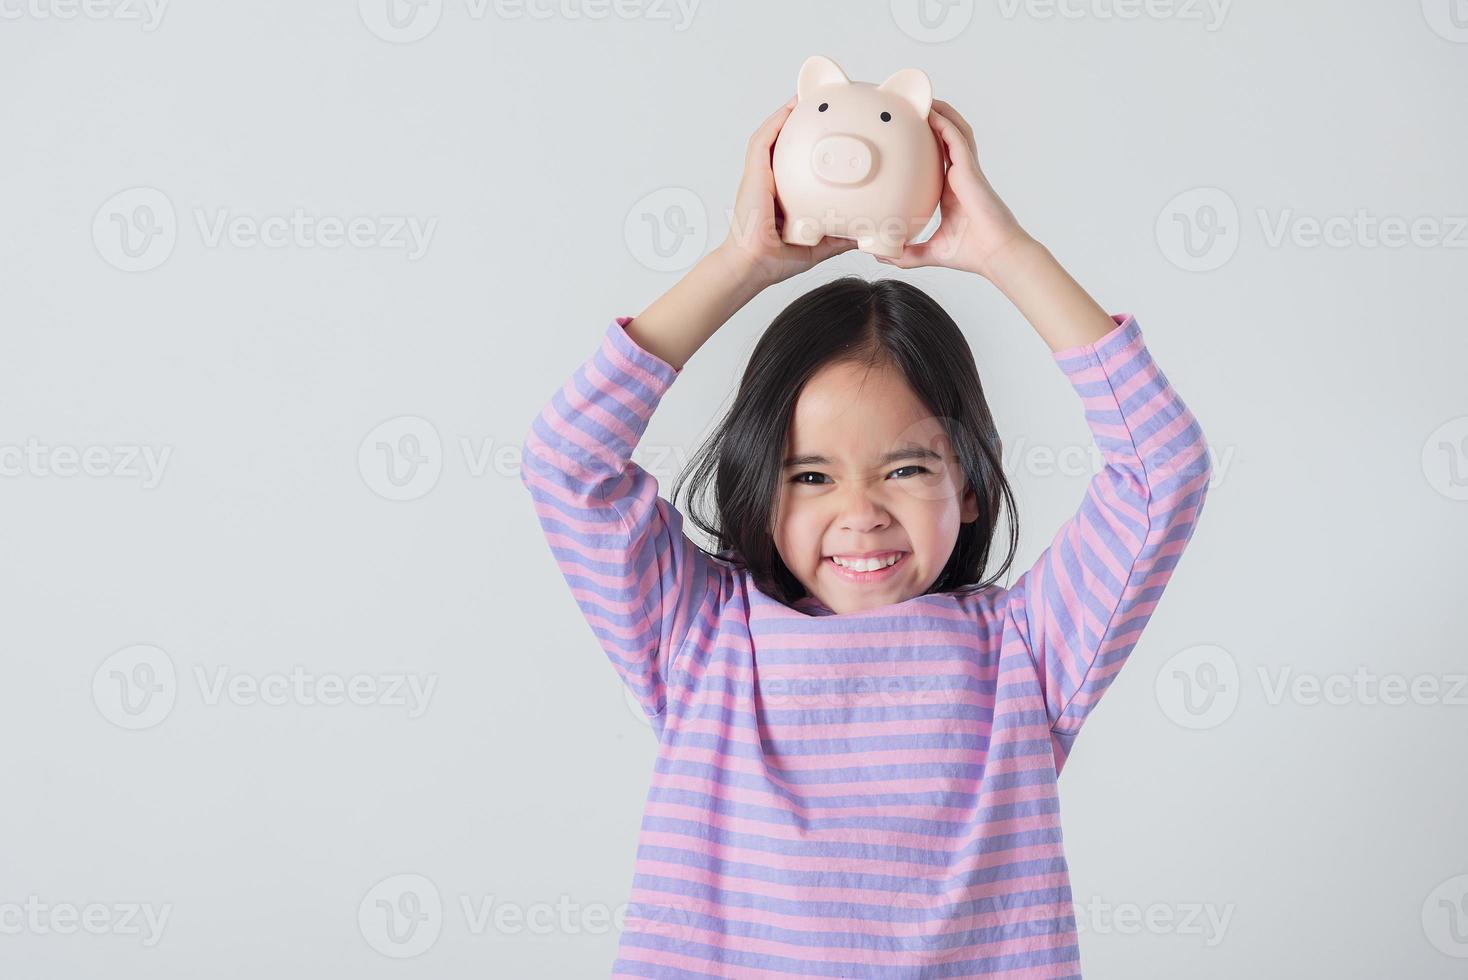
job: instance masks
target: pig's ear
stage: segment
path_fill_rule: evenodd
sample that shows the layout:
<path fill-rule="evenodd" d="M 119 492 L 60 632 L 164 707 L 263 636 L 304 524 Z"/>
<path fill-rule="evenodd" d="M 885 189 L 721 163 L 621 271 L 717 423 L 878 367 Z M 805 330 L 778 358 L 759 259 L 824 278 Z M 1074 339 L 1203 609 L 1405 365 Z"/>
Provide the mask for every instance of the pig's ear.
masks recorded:
<path fill-rule="evenodd" d="M 924 72 L 918 69 L 906 68 L 895 72 L 878 86 L 879 90 L 887 91 L 908 101 L 916 110 L 921 118 L 926 120 L 932 104 L 932 88 L 930 80 Z"/>
<path fill-rule="evenodd" d="M 812 55 L 802 64 L 797 81 L 797 96 L 799 101 L 803 101 L 817 87 L 833 84 L 849 84 L 850 80 L 840 67 L 831 59 L 820 55 Z"/>

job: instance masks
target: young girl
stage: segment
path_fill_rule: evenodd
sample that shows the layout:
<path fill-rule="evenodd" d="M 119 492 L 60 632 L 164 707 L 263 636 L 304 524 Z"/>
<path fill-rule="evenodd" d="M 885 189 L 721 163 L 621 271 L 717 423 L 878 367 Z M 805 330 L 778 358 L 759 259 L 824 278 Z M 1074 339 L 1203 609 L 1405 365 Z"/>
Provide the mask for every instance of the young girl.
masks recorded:
<path fill-rule="evenodd" d="M 698 522 L 721 546 L 711 555 L 683 535 L 681 515 L 631 456 L 660 399 L 704 341 L 759 291 L 853 246 L 844 240 L 797 248 L 779 240 L 769 154 L 794 98 L 751 137 L 730 237 L 642 314 L 609 322 L 596 351 L 546 404 L 525 438 L 521 471 L 555 560 L 600 644 L 649 717 L 659 740 L 614 977 L 1079 977 L 1077 934 L 1058 810 L 1057 780 L 1077 733 L 1137 642 L 1198 520 L 1211 470 L 1200 426 L 1150 357 L 1135 317 L 1106 314 L 1017 222 L 981 173 L 971 128 L 949 104 L 935 100 L 929 121 L 947 151 L 939 230 L 891 265 L 939 265 L 984 276 L 1010 298 L 1039 334 L 1078 395 L 1105 465 L 1039 560 L 1008 589 L 991 583 L 1011 565 L 1015 535 L 995 576 L 983 579 L 1002 502 L 1013 509 L 996 434 L 971 353 L 957 325 L 922 291 L 896 280 L 838 279 L 795 300 L 760 338 L 728 415 L 694 469 L 694 487 L 715 483 L 717 519 Z"/>

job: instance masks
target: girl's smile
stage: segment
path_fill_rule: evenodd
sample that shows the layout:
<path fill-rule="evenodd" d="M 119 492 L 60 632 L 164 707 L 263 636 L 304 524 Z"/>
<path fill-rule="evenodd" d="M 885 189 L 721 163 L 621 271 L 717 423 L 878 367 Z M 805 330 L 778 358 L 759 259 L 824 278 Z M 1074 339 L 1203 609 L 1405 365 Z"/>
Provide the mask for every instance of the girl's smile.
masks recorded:
<path fill-rule="evenodd" d="M 852 565 L 843 564 L 836 556 L 827 556 L 826 563 L 837 576 L 848 582 L 859 585 L 866 585 L 883 582 L 895 575 L 910 553 L 903 551 L 877 553 L 874 557 L 863 560 L 852 559 Z M 878 566 L 874 568 L 866 568 L 872 564 Z"/>

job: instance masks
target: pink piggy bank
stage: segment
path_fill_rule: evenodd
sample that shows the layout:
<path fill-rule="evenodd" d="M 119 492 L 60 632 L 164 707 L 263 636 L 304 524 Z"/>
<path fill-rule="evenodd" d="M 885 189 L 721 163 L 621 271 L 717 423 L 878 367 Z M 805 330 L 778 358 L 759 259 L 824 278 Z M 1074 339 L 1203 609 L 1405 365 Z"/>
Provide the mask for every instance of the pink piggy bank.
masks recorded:
<path fill-rule="evenodd" d="M 851 81 L 833 60 L 816 54 L 803 63 L 797 81 L 797 103 L 780 130 L 773 148 L 772 168 L 777 200 L 784 215 L 782 241 L 798 245 L 814 245 L 824 236 L 855 239 L 860 250 L 888 258 L 899 258 L 905 245 L 924 229 L 938 204 L 945 178 L 938 139 L 927 122 L 932 100 L 931 82 L 924 72 L 916 69 L 901 69 L 879 84 Z"/>

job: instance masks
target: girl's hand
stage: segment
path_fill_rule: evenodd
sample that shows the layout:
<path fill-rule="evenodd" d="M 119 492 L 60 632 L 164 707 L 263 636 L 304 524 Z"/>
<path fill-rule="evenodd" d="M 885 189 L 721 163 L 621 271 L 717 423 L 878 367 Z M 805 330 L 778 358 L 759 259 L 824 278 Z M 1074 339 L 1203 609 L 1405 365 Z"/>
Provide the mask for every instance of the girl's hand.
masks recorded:
<path fill-rule="evenodd" d="M 971 272 L 989 278 L 990 260 L 1008 246 L 1031 240 L 1009 209 L 998 196 L 981 170 L 972 128 L 950 104 L 935 98 L 927 121 L 944 145 L 947 165 L 944 186 L 940 201 L 940 224 L 927 242 L 905 246 L 901 258 L 892 260 L 877 257 L 879 261 L 902 268 L 937 266 Z"/>
<path fill-rule="evenodd" d="M 782 241 L 783 215 L 779 211 L 772 170 L 772 149 L 779 131 L 798 100 L 794 96 L 765 120 L 749 139 L 743 173 L 736 197 L 734 212 L 728 237 L 719 247 L 737 274 L 745 277 L 757 289 L 777 283 L 809 269 L 828 258 L 857 246 L 854 240 L 824 237 L 814 246 L 791 245 Z"/>

